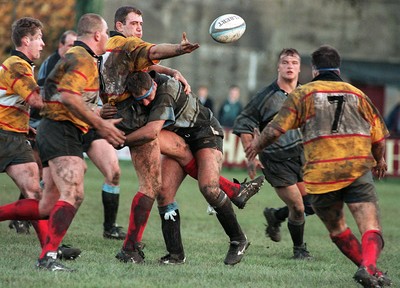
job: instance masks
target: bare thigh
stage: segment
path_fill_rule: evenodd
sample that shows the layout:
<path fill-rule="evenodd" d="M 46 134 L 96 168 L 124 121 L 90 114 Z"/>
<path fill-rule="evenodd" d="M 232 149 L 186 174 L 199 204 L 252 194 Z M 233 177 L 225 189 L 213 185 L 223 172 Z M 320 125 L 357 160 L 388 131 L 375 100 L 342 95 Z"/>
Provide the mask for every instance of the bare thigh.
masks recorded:
<path fill-rule="evenodd" d="M 95 139 L 91 144 L 87 154 L 91 160 L 101 172 L 104 175 L 106 184 L 115 185 L 119 185 L 120 177 L 121 173 L 120 170 L 119 161 L 114 147 L 110 144 L 104 139 Z"/>
<path fill-rule="evenodd" d="M 345 219 L 344 210 L 343 212 L 344 203 L 339 201 L 327 207 L 312 207 L 318 216 L 324 224 L 329 232 L 334 236 L 341 233 L 347 229 L 347 225 Z"/>
<path fill-rule="evenodd" d="M 40 181 L 39 176 L 39 169 L 37 163 L 33 162 L 30 162 L 21 164 L 11 165 L 6 168 L 6 173 L 9 175 L 26 198 L 39 200 L 42 194 L 39 182 Z"/>
<path fill-rule="evenodd" d="M 166 130 L 161 130 L 159 137 L 160 146 L 161 154 L 168 156 L 171 158 L 176 160 L 183 167 L 191 161 L 194 157 L 189 147 L 182 137 L 173 132 Z"/>
<path fill-rule="evenodd" d="M 216 199 L 220 193 L 219 184 L 219 180 L 222 163 L 223 159 L 222 152 L 216 149 L 208 148 L 204 148 L 197 151 L 195 155 L 198 168 L 198 181 L 200 189 L 203 194 L 206 198 L 212 196 L 212 198 Z"/>

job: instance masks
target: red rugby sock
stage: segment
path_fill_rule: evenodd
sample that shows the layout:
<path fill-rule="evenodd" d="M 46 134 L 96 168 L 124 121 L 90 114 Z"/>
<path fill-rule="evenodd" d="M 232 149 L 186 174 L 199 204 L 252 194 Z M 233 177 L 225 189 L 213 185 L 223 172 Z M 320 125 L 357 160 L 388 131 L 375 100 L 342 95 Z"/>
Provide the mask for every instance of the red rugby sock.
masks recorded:
<path fill-rule="evenodd" d="M 41 252 L 40 258 L 44 257 L 47 252 L 53 251 L 57 251 L 76 213 L 77 209 L 72 205 L 67 202 L 59 200 L 55 205 L 50 213 L 48 223 L 48 236 L 45 244 L 42 249 L 42 254 Z"/>
<path fill-rule="evenodd" d="M 183 167 L 184 171 L 190 176 L 195 179 L 199 179 L 197 178 L 198 174 L 198 169 L 197 164 L 195 158 L 191 158 L 193 159 L 187 164 Z"/>
<path fill-rule="evenodd" d="M 384 243 L 382 235 L 379 230 L 367 230 L 362 236 L 362 265 L 365 266 L 370 274 L 376 274 L 376 264 L 382 249 L 383 249 Z"/>
<path fill-rule="evenodd" d="M 357 238 L 356 237 L 352 232 L 350 228 L 347 228 L 345 231 L 338 235 L 334 236 L 330 235 L 330 236 L 332 240 L 343 254 L 348 258 L 358 267 L 361 265 L 362 259 L 362 250 L 361 245 Z"/>
<path fill-rule="evenodd" d="M 48 234 L 48 220 L 33 220 L 29 222 L 31 222 L 37 234 L 37 236 L 40 242 L 41 247 L 43 248 L 45 244 L 46 239 Z"/>
<path fill-rule="evenodd" d="M 22 199 L 6 205 L 0 207 L 0 221 L 9 220 L 35 220 L 39 219 L 39 211 L 38 204 L 39 206 L 39 201 L 35 199 Z"/>
<path fill-rule="evenodd" d="M 123 245 L 123 249 L 128 251 L 132 251 L 136 248 L 134 245 L 142 240 L 143 233 L 147 223 L 154 201 L 155 200 L 140 192 L 137 192 L 132 201 L 129 223 L 129 225 L 126 238 Z"/>
<path fill-rule="evenodd" d="M 227 196 L 231 199 L 237 196 L 240 189 L 240 185 L 239 183 L 235 183 L 220 175 L 219 182 L 220 189 L 224 191 Z"/>

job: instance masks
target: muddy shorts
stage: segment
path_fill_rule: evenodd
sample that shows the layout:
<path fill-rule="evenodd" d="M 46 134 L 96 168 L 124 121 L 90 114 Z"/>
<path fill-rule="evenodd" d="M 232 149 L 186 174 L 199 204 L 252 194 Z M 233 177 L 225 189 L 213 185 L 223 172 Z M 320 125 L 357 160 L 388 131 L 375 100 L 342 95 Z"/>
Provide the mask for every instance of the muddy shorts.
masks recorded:
<path fill-rule="evenodd" d="M 22 133 L 13 132 L 0 129 L 0 173 L 3 173 L 9 165 L 24 164 L 22 163 L 36 162 L 34 158 L 32 148 L 29 141 L 27 139 L 27 135 Z"/>
<path fill-rule="evenodd" d="M 48 161 L 57 157 L 66 156 L 76 156 L 83 159 L 83 132 L 71 122 L 67 121 L 55 121 L 45 118 L 43 118 L 38 128 L 36 138 L 36 142 L 39 152 L 40 158 L 43 164 L 43 167 L 48 167 Z"/>
<path fill-rule="evenodd" d="M 357 179 L 352 183 L 350 185 L 339 190 L 326 193 L 322 194 L 310 194 L 310 201 L 313 206 L 318 207 L 326 207 L 331 205 L 337 202 L 352 203 L 371 202 L 377 202 L 377 196 L 375 186 L 373 180 L 372 172 L 369 171 L 365 174 Z"/>

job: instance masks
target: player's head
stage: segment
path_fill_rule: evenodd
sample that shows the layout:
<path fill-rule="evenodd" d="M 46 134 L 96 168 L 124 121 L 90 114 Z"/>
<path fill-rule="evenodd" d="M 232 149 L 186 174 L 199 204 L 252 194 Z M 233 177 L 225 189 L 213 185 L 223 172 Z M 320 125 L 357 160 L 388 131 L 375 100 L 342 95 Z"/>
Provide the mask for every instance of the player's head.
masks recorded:
<path fill-rule="evenodd" d="M 16 47 L 20 47 L 22 44 L 22 38 L 27 37 L 32 37 L 38 33 L 41 33 L 41 31 L 43 27 L 42 23 L 38 20 L 30 17 L 24 17 L 15 21 L 12 25 L 12 40 L 14 44 Z"/>
<path fill-rule="evenodd" d="M 115 11 L 114 24 L 114 29 L 122 34 L 127 37 L 136 36 L 134 37 L 142 38 L 143 34 L 142 27 L 143 26 L 142 11 L 132 6 L 123 6 L 119 8 Z"/>
<path fill-rule="evenodd" d="M 151 77 L 147 72 L 140 71 L 132 73 L 128 76 L 127 85 L 127 89 L 132 95 L 136 101 L 145 106 L 149 105 L 154 99 L 156 94 L 157 84 Z"/>
<path fill-rule="evenodd" d="M 11 34 L 12 36 L 12 40 L 16 48 L 24 53 L 29 59 L 34 60 L 40 58 L 40 53 L 45 45 L 42 39 L 42 31 L 43 25 L 39 20 L 29 17 L 24 17 L 15 21 L 12 25 L 12 30 Z"/>
<path fill-rule="evenodd" d="M 77 34 L 75 31 L 71 30 L 67 30 L 61 35 L 59 41 L 58 52 L 61 57 L 63 57 L 68 49 L 72 47 L 73 47 L 74 42 L 77 38 Z"/>
<path fill-rule="evenodd" d="M 282 78 L 286 80 L 292 81 L 296 81 L 298 80 L 298 76 L 300 72 L 301 62 L 301 58 L 299 53 L 296 49 L 292 48 L 286 48 L 282 49 L 278 56 L 278 78 Z"/>
<path fill-rule="evenodd" d="M 318 73 L 324 71 L 333 71 L 337 73 L 339 73 L 340 69 L 341 59 L 339 53 L 334 47 L 327 45 L 322 45 L 316 50 L 311 54 L 311 60 L 313 71 Z"/>
<path fill-rule="evenodd" d="M 82 16 L 79 20 L 77 27 L 78 38 L 83 41 L 87 44 L 89 44 L 90 48 L 98 55 L 105 54 L 105 49 L 106 43 L 108 39 L 108 27 L 105 21 L 100 15 L 92 13 L 87 13 Z"/>
<path fill-rule="evenodd" d="M 281 61 L 282 58 L 286 56 L 291 56 L 296 57 L 300 59 L 301 59 L 299 52 L 294 48 L 283 48 L 279 54 L 278 57 L 278 62 Z"/>

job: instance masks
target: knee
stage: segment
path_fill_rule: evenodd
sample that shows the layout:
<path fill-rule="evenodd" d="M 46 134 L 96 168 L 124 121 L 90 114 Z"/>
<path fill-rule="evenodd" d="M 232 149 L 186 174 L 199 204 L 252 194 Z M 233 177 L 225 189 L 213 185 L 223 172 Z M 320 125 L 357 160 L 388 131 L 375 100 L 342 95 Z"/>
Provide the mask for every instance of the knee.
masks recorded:
<path fill-rule="evenodd" d="M 82 203 L 84 199 L 84 194 L 82 193 L 78 193 L 74 198 L 75 202 L 74 200 L 73 206 L 77 209 L 79 208 Z"/>
<path fill-rule="evenodd" d="M 121 175 L 121 171 L 119 166 L 117 164 L 116 167 L 111 167 L 110 171 L 105 175 L 106 179 L 106 182 L 112 183 L 114 185 L 119 185 Z"/>
<path fill-rule="evenodd" d="M 228 199 L 227 195 L 222 191 L 218 189 L 219 190 L 211 189 L 205 189 L 204 192 L 202 190 L 203 195 L 209 204 L 213 207 L 221 207 Z"/>
<path fill-rule="evenodd" d="M 304 207 L 302 203 L 300 203 L 292 206 L 290 210 L 290 218 L 297 220 L 304 220 Z"/>
<path fill-rule="evenodd" d="M 21 191 L 21 192 L 26 199 L 31 199 L 40 200 L 42 197 L 42 191 L 39 189 L 31 191 Z"/>

